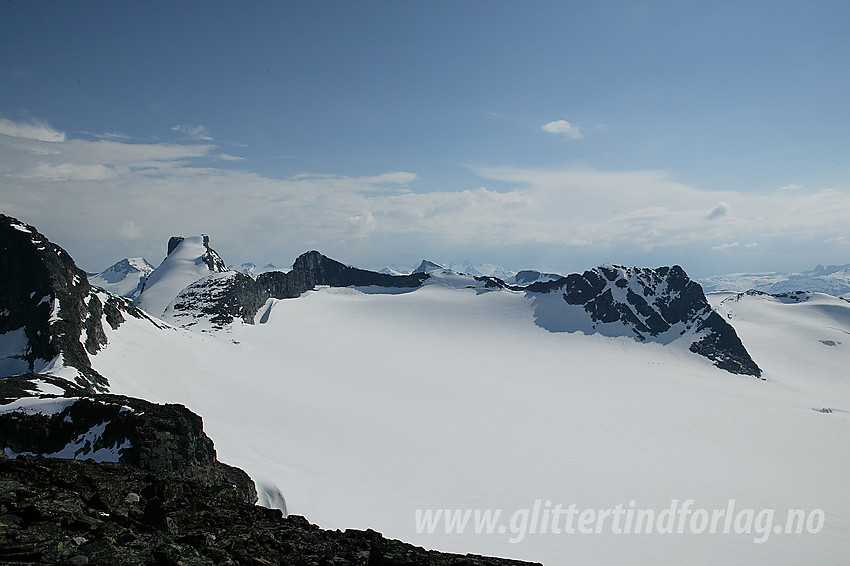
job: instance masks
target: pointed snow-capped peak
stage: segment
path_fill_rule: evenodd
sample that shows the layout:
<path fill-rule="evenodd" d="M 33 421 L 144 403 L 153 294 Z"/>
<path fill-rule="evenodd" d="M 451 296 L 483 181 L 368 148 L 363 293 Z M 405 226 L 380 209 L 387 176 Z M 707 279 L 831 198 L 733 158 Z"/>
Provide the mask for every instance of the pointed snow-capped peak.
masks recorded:
<path fill-rule="evenodd" d="M 226 264 L 216 251 L 209 246 L 209 236 L 204 234 L 187 238 L 182 236 L 174 236 L 169 239 L 167 251 L 167 257 L 180 248 L 188 240 L 190 246 L 197 246 L 199 238 L 205 252 L 199 257 L 208 267 L 211 272 L 223 272 L 228 271 Z"/>
<path fill-rule="evenodd" d="M 446 269 L 441 265 L 431 261 L 423 259 L 419 266 L 412 273 L 428 273 L 429 271 L 440 270 Z"/>
<path fill-rule="evenodd" d="M 202 278 L 213 273 L 227 272 L 226 262 L 209 246 L 209 236 L 203 235 L 189 237 L 175 236 L 168 241 L 167 256 L 159 266 L 148 276 L 141 293 L 136 300 L 137 306 L 152 315 L 161 317 L 169 304 L 183 289 Z"/>
<path fill-rule="evenodd" d="M 117 262 L 100 273 L 90 274 L 88 278 L 90 283 L 94 286 L 100 287 L 114 294 L 131 298 L 140 291 L 147 276 L 154 271 L 155 267 L 144 258 L 126 258 Z"/>
<path fill-rule="evenodd" d="M 245 274 L 253 277 L 256 276 L 257 268 L 256 264 L 252 262 L 245 262 L 238 266 L 233 265 L 229 266 L 230 270 Z"/>

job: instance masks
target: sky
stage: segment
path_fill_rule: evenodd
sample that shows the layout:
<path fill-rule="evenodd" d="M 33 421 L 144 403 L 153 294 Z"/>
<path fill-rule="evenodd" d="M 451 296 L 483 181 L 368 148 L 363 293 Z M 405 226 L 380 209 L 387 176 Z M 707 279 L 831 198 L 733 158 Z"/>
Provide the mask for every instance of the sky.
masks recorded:
<path fill-rule="evenodd" d="M 69 251 L 83 269 L 96 272 L 125 257 L 144 257 L 158 266 L 170 235 L 206 234 L 227 263 L 289 266 L 298 254 L 314 248 L 347 264 L 368 268 L 415 266 L 424 259 L 570 272 L 606 263 L 646 266 L 680 264 L 694 277 L 734 272 L 801 271 L 821 265 L 850 262 L 850 1 L 499 1 L 55 2 L 9 0 L 0 3 L 0 211 L 26 221 Z"/>

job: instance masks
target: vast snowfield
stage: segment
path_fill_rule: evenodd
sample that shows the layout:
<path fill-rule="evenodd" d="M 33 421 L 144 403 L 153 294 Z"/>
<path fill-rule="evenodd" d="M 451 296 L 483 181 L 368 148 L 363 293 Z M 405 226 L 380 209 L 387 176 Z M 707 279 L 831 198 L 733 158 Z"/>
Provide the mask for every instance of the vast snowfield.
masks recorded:
<path fill-rule="evenodd" d="M 559 564 L 845 564 L 850 550 L 850 303 L 819 294 L 804 304 L 787 304 L 759 297 L 730 300 L 727 293 L 708 297 L 733 325 L 764 374 L 765 380 L 730 374 L 676 344 L 638 343 L 629 338 L 548 331 L 535 323 L 532 301 L 521 292 L 467 289 L 468 278 L 434 277 L 419 289 L 321 288 L 296 299 L 272 300 L 257 314 L 257 325 L 236 324 L 229 331 L 207 332 L 157 328 L 146 321 L 131 319 L 109 335 L 110 345 L 91 360 L 95 368 L 110 379 L 112 391 L 156 401 L 182 403 L 201 415 L 222 461 L 244 468 L 262 489 L 282 491 L 290 511 L 328 529 L 374 528 L 387 536 L 446 551 L 494 555 Z M 522 510 L 534 508 L 542 509 L 645 509 L 659 513 L 693 499 L 692 509 L 725 510 L 733 499 L 735 510 L 776 511 L 767 532 L 727 533 L 614 534 L 610 517 L 597 534 L 521 533 Z M 471 518 L 465 533 L 417 532 L 416 510 L 501 510 L 502 533 L 475 534 Z M 823 510 L 824 522 L 816 534 L 776 534 L 789 509 Z"/>

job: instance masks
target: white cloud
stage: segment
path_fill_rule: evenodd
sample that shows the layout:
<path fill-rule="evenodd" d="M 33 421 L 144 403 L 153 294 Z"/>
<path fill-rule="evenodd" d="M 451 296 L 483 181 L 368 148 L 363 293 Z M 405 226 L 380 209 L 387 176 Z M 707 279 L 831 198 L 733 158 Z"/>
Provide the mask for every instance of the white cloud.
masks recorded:
<path fill-rule="evenodd" d="M 740 246 L 740 242 L 734 242 L 730 243 L 726 243 L 716 246 L 714 246 L 710 249 L 720 251 L 725 251 L 731 249 L 736 248 Z"/>
<path fill-rule="evenodd" d="M 124 176 L 131 172 L 141 175 L 160 175 L 185 172 L 183 168 L 188 160 L 209 155 L 214 146 L 207 145 L 151 144 L 138 144 L 102 139 L 94 141 L 75 139 L 53 142 L 46 142 L 28 138 L 0 138 L 0 151 L 4 152 L 0 163 L 0 173 L 3 177 L 27 180 L 52 181 L 100 181 Z"/>
<path fill-rule="evenodd" d="M 712 220 L 725 216 L 728 212 L 729 206 L 726 202 L 721 201 L 709 211 L 705 214 L 707 219 Z"/>
<path fill-rule="evenodd" d="M 781 191 L 791 191 L 803 189 L 804 187 L 794 184 L 789 184 L 783 186 L 778 189 Z"/>
<path fill-rule="evenodd" d="M 187 125 L 177 125 L 171 128 L 172 130 L 183 134 L 191 139 L 201 141 L 215 141 L 206 127 L 202 125 L 195 126 Z"/>
<path fill-rule="evenodd" d="M 142 238 L 145 232 L 143 227 L 139 226 L 133 221 L 125 221 L 118 227 L 117 232 L 119 237 L 129 240 L 134 240 Z"/>
<path fill-rule="evenodd" d="M 507 264 L 504 254 L 515 253 L 519 269 L 541 261 L 553 265 L 569 260 L 582 268 L 604 261 L 655 265 L 761 256 L 786 257 L 791 249 L 831 249 L 846 243 L 846 221 L 850 214 L 850 193 L 836 189 L 763 193 L 703 190 L 677 181 L 665 170 L 605 171 L 588 168 L 553 169 L 490 167 L 474 168 L 484 186 L 463 190 L 453 187 L 417 193 L 415 172 L 392 171 L 366 176 L 331 175 L 307 172 L 280 179 L 223 167 L 198 167 L 198 159 L 219 156 L 216 144 L 143 144 L 101 139 L 94 141 L 74 139 L 51 143 L 20 137 L 0 136 L 0 209 L 37 226 L 72 253 L 84 268 L 100 269 L 125 256 L 146 256 L 155 265 L 164 255 L 165 242 L 174 234 L 208 233 L 227 261 L 271 261 L 284 266 L 305 249 L 318 249 L 345 262 L 366 266 L 379 262 L 414 262 L 429 255 L 454 254 Z M 711 254 L 705 252 L 757 247 L 758 254 Z M 799 252 L 806 261 L 826 263 L 838 260 Z M 723 211 L 723 223 L 705 220 L 714 210 Z"/>
<path fill-rule="evenodd" d="M 231 155 L 229 154 L 221 153 L 214 156 L 219 159 L 227 161 L 243 161 L 244 159 L 243 157 Z"/>
<path fill-rule="evenodd" d="M 782 255 L 791 246 L 799 250 L 805 245 L 816 246 L 826 238 L 846 234 L 846 219 L 850 217 L 850 193 L 835 188 L 805 193 L 787 192 L 770 194 L 703 190 L 674 181 L 668 173 L 661 171 L 623 171 L 617 172 L 582 169 L 481 168 L 476 171 L 484 177 L 514 184 L 518 187 L 512 194 L 526 194 L 526 208 L 509 213 L 515 217 L 529 217 L 523 237 L 539 242 L 556 241 L 573 244 L 579 242 L 600 249 L 614 250 L 619 255 L 631 255 L 631 250 L 652 246 L 656 251 L 691 250 L 674 252 L 691 256 L 713 248 L 728 249 L 743 242 L 757 243 L 760 253 Z M 724 223 L 705 221 L 712 211 L 717 216 L 724 213 Z"/>
<path fill-rule="evenodd" d="M 27 123 L 21 122 L 14 122 L 5 118 L 0 117 L 0 133 L 8 136 L 28 139 L 46 142 L 60 142 L 65 141 L 66 137 L 65 133 L 56 130 L 50 127 L 47 123 L 39 121 L 32 121 Z"/>
<path fill-rule="evenodd" d="M 570 140 L 582 138 L 583 135 L 579 127 L 565 120 L 557 120 L 544 124 L 541 129 L 546 132 L 559 135 L 563 135 Z"/>
<path fill-rule="evenodd" d="M 107 179 L 117 174 L 114 168 L 108 166 L 96 164 L 74 163 L 59 163 L 53 164 L 44 162 L 36 165 L 31 170 L 27 178 L 39 180 L 60 181 L 98 181 Z"/>
<path fill-rule="evenodd" d="M 415 173 L 405 172 L 391 172 L 375 176 L 360 177 L 360 180 L 366 183 L 381 185 L 385 184 L 407 186 L 419 179 Z"/>

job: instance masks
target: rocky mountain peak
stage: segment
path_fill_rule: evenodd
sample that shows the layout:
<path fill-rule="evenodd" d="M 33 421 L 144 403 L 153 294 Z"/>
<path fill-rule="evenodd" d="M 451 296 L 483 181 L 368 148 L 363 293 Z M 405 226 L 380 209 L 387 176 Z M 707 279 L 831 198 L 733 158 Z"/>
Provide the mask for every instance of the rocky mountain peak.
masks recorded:
<path fill-rule="evenodd" d="M 445 269 L 444 266 L 428 260 L 423 259 L 420 264 L 412 273 L 426 273 L 430 271 L 436 270 L 440 270 Z"/>
<path fill-rule="evenodd" d="M 89 273 L 88 278 L 91 285 L 100 287 L 114 294 L 134 299 L 140 292 L 148 275 L 153 272 L 155 268 L 143 258 L 126 258 L 117 262 L 100 273 Z"/>
<path fill-rule="evenodd" d="M 300 255 L 293 264 L 292 270 L 286 273 L 277 271 L 264 273 L 257 277 L 257 282 L 269 298 L 294 298 L 319 285 L 325 285 L 337 287 L 354 286 L 418 287 L 428 277 L 427 273 L 416 273 L 402 276 L 392 275 L 354 268 L 341 263 L 313 250 Z"/>
<path fill-rule="evenodd" d="M 640 341 L 653 341 L 668 343 L 681 339 L 690 341 L 689 350 L 710 359 L 717 367 L 733 373 L 760 376 L 761 370 L 747 352 L 733 328 L 711 308 L 699 284 L 690 279 L 680 266 L 649 268 L 626 267 L 610 264 L 550 281 L 534 283 L 524 288 L 536 302 L 535 314 L 539 324 L 551 330 L 560 331 L 578 331 L 616 336 L 627 334 Z M 571 308 L 584 310 L 584 325 L 576 323 L 583 318 L 566 316 L 565 310 Z M 556 292 L 560 293 L 561 301 L 552 301 L 545 296 Z"/>
<path fill-rule="evenodd" d="M 0 215 L 0 334 L 6 335 L 6 345 L 0 359 L 0 375 L 7 376 L 36 372 L 49 372 L 52 368 L 66 366 L 76 370 L 75 384 L 87 391 L 105 390 L 108 381 L 92 368 L 88 356 L 100 350 L 108 342 L 102 326 L 104 321 L 116 328 L 124 319 L 122 314 L 134 310 L 126 302 L 107 293 L 102 294 L 93 290 L 86 276 L 64 249 L 52 243 L 33 227 L 8 216 Z"/>
<path fill-rule="evenodd" d="M 136 305 L 154 316 L 161 317 L 172 300 L 186 287 L 212 273 L 223 273 L 228 271 L 226 264 L 216 251 L 209 246 L 209 236 L 202 234 L 197 236 L 186 237 L 182 236 L 174 236 L 169 239 L 167 247 L 167 255 L 160 265 L 149 275 L 136 299 Z"/>

